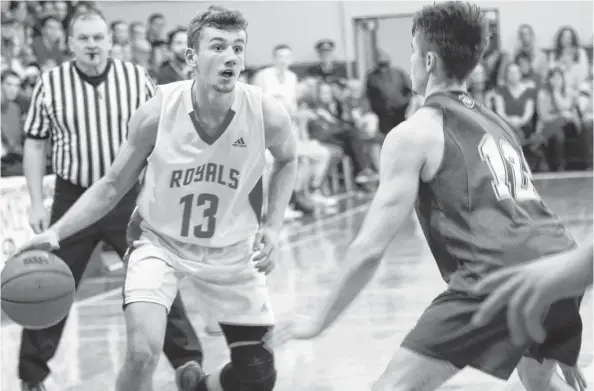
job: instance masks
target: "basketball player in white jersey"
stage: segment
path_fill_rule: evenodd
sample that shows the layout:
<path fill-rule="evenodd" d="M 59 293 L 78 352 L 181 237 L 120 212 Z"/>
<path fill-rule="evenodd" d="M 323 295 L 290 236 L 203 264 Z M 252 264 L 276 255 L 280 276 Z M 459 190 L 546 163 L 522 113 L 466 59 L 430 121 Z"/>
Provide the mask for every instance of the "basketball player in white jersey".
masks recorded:
<path fill-rule="evenodd" d="M 246 390 L 272 391 L 276 377 L 273 354 L 264 342 L 274 323 L 264 274 L 271 270 L 277 250 L 283 217 L 296 177 L 296 149 L 288 113 L 274 98 L 263 95 L 260 89 L 235 81 L 244 67 L 244 54 L 247 41 L 246 22 L 241 13 L 211 6 L 207 11 L 193 18 L 188 29 L 187 61 L 196 70 L 196 79 L 160 86 L 154 98 L 140 107 L 130 122 L 128 139 L 106 176 L 87 190 L 65 215 L 48 230 L 33 239 L 26 248 L 56 247 L 61 240 L 87 227 L 107 213 L 133 185 L 146 166 L 146 172 L 138 202 L 141 232 L 130 253 L 125 285 L 125 313 L 128 346 L 125 362 L 117 378 L 117 391 L 152 391 L 152 376 L 162 349 L 167 313 L 176 294 L 180 278 L 189 277 L 198 289 L 197 294 L 218 319 L 230 349 L 231 361 L 215 373 L 205 377 L 197 362 L 178 368 L 177 385 L 183 391 Z M 261 227 L 262 183 L 266 148 L 275 159 L 275 167 L 271 177 L 266 221 Z"/>

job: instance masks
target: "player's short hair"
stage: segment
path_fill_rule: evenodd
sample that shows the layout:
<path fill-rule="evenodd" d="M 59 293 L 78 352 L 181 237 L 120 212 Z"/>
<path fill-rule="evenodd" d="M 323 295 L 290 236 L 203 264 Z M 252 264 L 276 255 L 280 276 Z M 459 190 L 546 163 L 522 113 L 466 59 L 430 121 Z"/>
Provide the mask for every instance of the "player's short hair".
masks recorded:
<path fill-rule="evenodd" d="M 209 6 L 209 8 L 204 12 L 197 14 L 190 22 L 188 29 L 188 35 L 187 46 L 196 50 L 198 50 L 198 48 L 202 32 L 205 27 L 210 27 L 222 30 L 247 30 L 248 23 L 240 11 L 230 10 L 220 6 Z"/>
<path fill-rule="evenodd" d="M 73 28 L 75 24 L 79 21 L 84 20 L 91 20 L 97 18 L 102 20 L 108 25 L 107 21 L 103 14 L 97 9 L 92 8 L 87 11 L 79 13 L 75 13 L 72 17 L 68 25 L 68 29 L 67 30 L 68 36 L 72 36 Z"/>
<path fill-rule="evenodd" d="M 488 18 L 477 5 L 460 1 L 451 1 L 424 7 L 414 15 L 412 33 L 420 35 L 420 50 L 424 53 L 434 50 L 442 60 L 446 77 L 462 81 L 471 73 L 481 58 L 488 44 L 490 36 Z"/>

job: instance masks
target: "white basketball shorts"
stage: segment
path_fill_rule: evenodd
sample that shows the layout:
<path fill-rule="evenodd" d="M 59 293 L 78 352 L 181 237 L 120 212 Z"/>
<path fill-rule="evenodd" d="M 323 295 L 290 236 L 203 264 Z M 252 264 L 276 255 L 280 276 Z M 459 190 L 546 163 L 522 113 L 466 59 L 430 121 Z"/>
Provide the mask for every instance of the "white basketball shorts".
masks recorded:
<path fill-rule="evenodd" d="M 253 238 L 225 248 L 212 248 L 181 244 L 172 244 L 150 231 L 143 230 L 140 240 L 135 241 L 129 257 L 124 289 L 124 305 L 136 302 L 147 302 L 163 305 L 168 312 L 177 294 L 181 278 L 188 277 L 197 289 L 196 296 L 201 305 L 208 314 L 209 321 L 242 325 L 274 325 L 274 319 L 265 275 L 256 270 L 253 263 Z"/>

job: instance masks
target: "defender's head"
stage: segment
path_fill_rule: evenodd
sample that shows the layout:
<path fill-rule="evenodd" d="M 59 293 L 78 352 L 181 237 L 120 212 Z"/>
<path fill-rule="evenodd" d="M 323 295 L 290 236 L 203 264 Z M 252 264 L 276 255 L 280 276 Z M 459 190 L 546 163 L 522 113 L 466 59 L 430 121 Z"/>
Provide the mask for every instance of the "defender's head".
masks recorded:
<path fill-rule="evenodd" d="M 423 7 L 413 18 L 412 41 L 411 74 L 413 90 L 424 96 L 429 84 L 433 85 L 442 83 L 463 82 L 476 66 L 481 58 L 489 40 L 488 20 L 479 7 L 471 3 L 456 1 L 452 1 Z"/>
<path fill-rule="evenodd" d="M 247 23 L 240 11 L 234 11 L 218 6 L 210 6 L 206 11 L 195 16 L 191 21 L 187 32 L 188 48 L 185 54 L 187 63 L 195 68 L 196 77 L 202 85 L 206 85 L 221 93 L 230 93 L 234 88 L 237 78 L 245 67 L 245 50 L 247 42 Z"/>

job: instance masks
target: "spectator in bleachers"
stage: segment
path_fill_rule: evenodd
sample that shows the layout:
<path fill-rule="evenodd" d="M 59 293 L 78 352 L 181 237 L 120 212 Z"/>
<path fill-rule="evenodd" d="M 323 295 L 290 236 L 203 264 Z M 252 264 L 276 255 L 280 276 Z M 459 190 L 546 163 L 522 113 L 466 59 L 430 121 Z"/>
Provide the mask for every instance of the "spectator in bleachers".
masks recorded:
<path fill-rule="evenodd" d="M 149 16 L 147 26 L 146 34 L 146 38 L 152 45 L 159 41 L 165 41 L 165 29 L 166 23 L 165 16 L 160 13 L 154 13 Z"/>
<path fill-rule="evenodd" d="M 522 148 L 527 161 L 530 167 L 534 171 L 538 171 L 542 158 L 540 151 L 540 144 L 534 140 L 534 120 L 536 100 L 536 90 L 522 81 L 522 76 L 519 65 L 511 63 L 506 66 L 504 85 L 496 88 L 494 94 L 495 111 L 511 125 L 515 131 Z"/>
<path fill-rule="evenodd" d="M 308 131 L 311 138 L 317 140 L 322 143 L 341 148 L 344 153 L 352 159 L 353 166 L 356 184 L 362 185 L 362 189 L 366 189 L 363 185 L 376 179 L 376 174 L 372 168 L 372 163 L 368 156 L 366 155 L 364 145 L 357 130 L 352 126 L 342 120 L 342 108 L 333 95 L 333 90 L 331 85 L 326 83 L 319 83 L 317 91 L 317 99 L 313 108 L 315 116 L 308 123 Z"/>
<path fill-rule="evenodd" d="M 588 66 L 589 62 L 586 50 L 580 46 L 579 38 L 576 31 L 572 28 L 567 26 L 559 29 L 555 37 L 555 44 L 553 52 L 552 50 L 551 66 L 559 66 L 564 70 L 566 79 L 567 87 L 573 90 L 574 92 L 578 90 L 580 84 L 587 78 L 588 72 Z"/>
<path fill-rule="evenodd" d="M 147 32 L 144 23 L 140 22 L 132 22 L 129 26 L 129 30 L 130 44 L 133 45 L 137 42 L 146 40 L 147 38 Z"/>
<path fill-rule="evenodd" d="M 489 91 L 498 86 L 499 85 L 503 85 L 504 81 L 504 73 L 506 65 L 510 62 L 509 55 L 501 50 L 500 45 L 499 30 L 498 21 L 490 21 L 489 27 L 491 32 L 491 36 L 483 57 L 482 62 L 485 69 L 486 79 L 485 91 Z"/>
<path fill-rule="evenodd" d="M 2 159 L 1 163 L 2 172 L 2 176 L 17 175 L 22 175 L 22 167 L 23 145 L 24 141 L 21 123 L 22 114 L 20 106 L 16 102 L 20 88 L 21 80 L 18 74 L 11 70 L 7 70 L 1 73 L 1 115 L 0 119 L 1 123 Z"/>
<path fill-rule="evenodd" d="M 273 58 L 274 64 L 257 72 L 254 76 L 252 83 L 257 86 L 261 87 L 263 91 L 284 100 L 289 108 L 289 113 L 295 113 L 297 109 L 297 75 L 289 68 L 292 64 L 292 50 L 287 44 L 281 44 L 273 47 Z"/>
<path fill-rule="evenodd" d="M 32 31 L 29 25 L 29 16 L 27 3 L 23 1 L 9 1 L 9 10 L 10 14 L 14 20 L 13 26 L 14 34 L 22 45 L 29 45 L 31 41 L 31 35 Z"/>
<path fill-rule="evenodd" d="M 306 71 L 306 76 L 320 79 L 327 83 L 334 83 L 347 78 L 346 69 L 345 67 L 339 65 L 335 60 L 334 54 L 335 48 L 335 41 L 328 39 L 322 39 L 315 44 L 315 49 L 317 53 L 319 61 L 318 63 L 310 67 Z"/>
<path fill-rule="evenodd" d="M 65 53 L 65 37 L 63 28 L 61 22 L 54 16 L 47 16 L 40 21 L 41 35 L 33 39 L 32 46 L 33 53 L 40 64 L 42 64 L 51 59 L 57 64 L 61 64 L 66 58 Z"/>
<path fill-rule="evenodd" d="M 578 105 L 579 112 L 581 119 L 581 131 L 584 148 L 584 156 L 585 168 L 592 168 L 593 158 L 593 112 L 594 102 L 593 95 L 594 89 L 592 73 L 592 66 L 588 66 L 589 71 L 588 78 L 580 85 L 577 107 Z"/>
<path fill-rule="evenodd" d="M 58 0 L 53 2 L 54 14 L 53 14 L 56 18 L 62 22 L 64 30 L 68 27 L 65 23 L 67 19 L 69 14 L 70 8 L 67 2 Z"/>
<path fill-rule="evenodd" d="M 132 54 L 132 62 L 143 67 L 148 70 L 150 76 L 154 79 L 158 79 L 158 73 L 154 64 L 152 55 L 153 53 L 153 48 L 148 40 L 141 40 L 136 42 L 131 46 Z"/>
<path fill-rule="evenodd" d="M 126 22 L 121 20 L 117 20 L 110 24 L 110 30 L 112 35 L 113 45 L 124 45 L 128 44 L 130 39 L 129 32 L 129 28 Z"/>
<path fill-rule="evenodd" d="M 24 77 L 22 81 L 17 102 L 19 104 L 22 113 L 26 113 L 28 111 L 32 96 L 33 89 L 37 82 L 41 74 L 41 69 L 37 63 L 31 63 L 25 68 Z"/>
<path fill-rule="evenodd" d="M 532 66 L 532 62 L 528 53 L 520 51 L 515 57 L 514 61 L 519 67 L 523 83 L 524 83 L 532 89 L 537 90 L 540 88 L 542 79 L 544 75 L 537 73 Z"/>
<path fill-rule="evenodd" d="M 532 125 L 532 121 L 535 111 L 536 91 L 525 83 L 522 82 L 522 77 L 519 66 L 515 63 L 511 63 L 506 66 L 504 85 L 497 87 L 494 94 L 495 111 L 510 124 L 515 129 L 521 141 L 532 135 L 534 129 Z"/>
<path fill-rule="evenodd" d="M 544 149 L 546 162 L 551 171 L 557 171 L 564 170 L 566 165 L 567 157 L 566 143 L 568 138 L 577 133 L 577 129 L 578 119 L 575 112 L 575 101 L 573 95 L 566 85 L 564 71 L 559 67 L 553 67 L 548 73 L 543 86 L 539 92 L 537 101 L 538 121 L 537 129 L 544 141 L 545 145 Z"/>
<path fill-rule="evenodd" d="M 185 53 L 187 46 L 187 33 L 186 29 L 182 27 L 179 27 L 168 33 L 167 42 L 169 53 L 169 59 L 163 63 L 159 70 L 157 78 L 159 84 L 166 84 L 178 81 L 190 79 L 192 76 L 193 69 L 186 63 L 185 57 Z"/>
<path fill-rule="evenodd" d="M 470 95 L 478 102 L 482 104 L 486 107 L 490 109 L 494 109 L 494 99 L 493 90 L 487 90 L 487 75 L 486 70 L 483 64 L 479 63 L 472 72 L 467 82 L 467 88 Z"/>
<path fill-rule="evenodd" d="M 383 51 L 377 52 L 377 67 L 368 74 L 366 85 L 366 95 L 372 109 L 379 119 L 379 130 L 385 135 L 392 129 L 405 120 L 405 114 L 412 94 L 410 78 L 404 70 L 397 68 L 391 66 L 391 62 L 389 56 Z"/>
<path fill-rule="evenodd" d="M 531 71 L 530 74 L 535 80 L 536 84 L 539 85 L 541 78 L 545 75 L 548 65 L 547 57 L 543 50 L 537 48 L 535 41 L 535 34 L 532 26 L 528 24 L 521 24 L 517 30 L 517 45 L 515 49 L 513 57 L 516 63 L 522 67 L 522 74 L 526 76 L 527 72 L 523 72 L 527 66 L 518 62 L 518 57 L 521 56 L 522 61 L 527 60 Z"/>
<path fill-rule="evenodd" d="M 130 44 L 120 44 L 114 43 L 111 48 L 110 51 L 110 56 L 113 58 L 125 61 L 131 61 L 132 59 L 132 50 Z"/>

